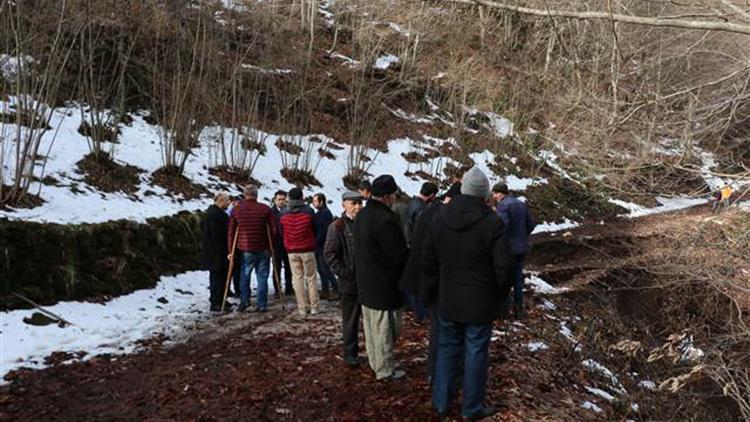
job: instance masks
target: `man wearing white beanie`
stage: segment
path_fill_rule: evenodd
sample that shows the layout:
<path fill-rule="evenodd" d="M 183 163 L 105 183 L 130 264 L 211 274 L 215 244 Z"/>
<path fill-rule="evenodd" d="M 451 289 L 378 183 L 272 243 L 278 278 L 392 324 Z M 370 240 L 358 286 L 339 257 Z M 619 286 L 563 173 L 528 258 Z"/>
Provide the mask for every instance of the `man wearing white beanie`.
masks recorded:
<path fill-rule="evenodd" d="M 438 316 L 438 342 L 437 361 L 433 382 L 432 402 L 440 417 L 445 417 L 451 406 L 454 383 L 459 359 L 464 361 L 462 408 L 462 415 L 471 420 L 481 419 L 495 414 L 495 409 L 484 404 L 488 367 L 489 345 L 493 322 L 498 316 L 513 284 L 509 271 L 512 258 L 502 221 L 485 203 L 490 193 L 489 179 L 475 166 L 464 175 L 460 195 L 454 198 L 438 212 L 428 230 L 424 248 L 424 283 L 437 293 L 436 307 Z"/>

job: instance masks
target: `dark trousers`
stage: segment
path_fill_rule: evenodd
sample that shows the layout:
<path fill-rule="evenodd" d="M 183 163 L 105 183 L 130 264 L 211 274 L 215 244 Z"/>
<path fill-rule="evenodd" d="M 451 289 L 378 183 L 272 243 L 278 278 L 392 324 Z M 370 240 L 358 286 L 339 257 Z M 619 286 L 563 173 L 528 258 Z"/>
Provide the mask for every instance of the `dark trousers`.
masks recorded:
<path fill-rule="evenodd" d="M 513 273 L 514 289 L 514 293 L 513 300 L 515 305 L 519 306 L 523 306 L 523 292 L 524 282 L 523 271 L 523 267 L 525 256 L 524 254 L 514 255 Z"/>
<path fill-rule="evenodd" d="M 418 296 L 412 293 L 406 291 L 405 296 L 406 300 L 411 309 L 414 311 L 416 320 L 420 321 L 428 316 L 428 309 L 419 298 Z"/>
<path fill-rule="evenodd" d="M 430 308 L 428 311 L 430 319 L 430 327 L 427 359 L 426 364 L 427 375 L 428 379 L 434 379 L 436 362 L 437 358 L 439 328 L 438 325 L 438 315 L 435 309 Z"/>
<path fill-rule="evenodd" d="M 464 362 L 462 405 L 462 414 L 466 417 L 470 417 L 478 413 L 482 408 L 485 397 L 488 366 L 488 352 L 492 328 L 492 324 L 468 324 L 445 320 L 438 316 L 439 341 L 435 376 L 433 381 L 432 404 L 438 412 L 447 412 L 452 402 L 459 359 L 463 358 Z M 460 352 L 463 346 L 463 354 Z"/>
<path fill-rule="evenodd" d="M 227 269 L 221 271 L 209 271 L 210 293 L 210 305 L 213 307 L 220 307 L 222 303 L 226 279 L 227 277 Z"/>
<path fill-rule="evenodd" d="M 343 296 L 341 300 L 342 326 L 343 336 L 343 352 L 345 357 L 357 358 L 359 353 L 358 338 L 359 327 L 362 313 L 361 305 L 356 296 Z"/>
<path fill-rule="evenodd" d="M 284 286 L 286 294 L 293 294 L 294 291 L 292 281 L 292 273 L 287 252 L 284 250 L 283 246 L 277 244 L 275 247 L 274 262 L 273 266 L 274 276 L 274 280 L 277 279 L 281 280 L 280 273 L 278 273 L 281 269 L 283 263 L 284 273 Z"/>
<path fill-rule="evenodd" d="M 335 277 L 330 268 L 323 255 L 323 251 L 315 250 L 316 265 L 317 271 L 320 277 L 321 281 L 322 291 L 329 291 L 331 288 L 336 291 L 338 290 L 338 285 Z"/>
<path fill-rule="evenodd" d="M 232 271 L 233 272 L 232 279 L 233 288 L 233 292 L 238 296 L 240 295 L 240 285 L 242 273 L 243 254 L 238 251 L 234 257 L 234 263 Z"/>

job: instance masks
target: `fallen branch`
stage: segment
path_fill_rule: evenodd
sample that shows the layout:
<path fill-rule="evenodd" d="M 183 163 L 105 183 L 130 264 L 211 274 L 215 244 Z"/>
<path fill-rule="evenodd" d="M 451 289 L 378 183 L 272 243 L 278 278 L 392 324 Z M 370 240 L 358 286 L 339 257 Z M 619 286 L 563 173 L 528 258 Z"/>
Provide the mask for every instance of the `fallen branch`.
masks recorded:
<path fill-rule="evenodd" d="M 12 295 L 30 304 L 37 309 L 43 313 L 67 325 L 76 326 L 76 325 L 69 321 L 52 312 L 45 309 L 38 304 L 24 296 L 20 294 L 15 292 L 11 292 Z"/>
<path fill-rule="evenodd" d="M 654 17 L 613 14 L 606 12 L 587 12 L 556 10 L 543 10 L 518 6 L 486 0 L 437 0 L 443 2 L 482 6 L 490 8 L 513 11 L 519 13 L 538 16 L 551 17 L 563 17 L 584 20 L 606 20 L 647 26 L 680 28 L 694 30 L 710 30 L 746 34 L 750 35 L 750 25 L 727 22 L 716 22 L 676 19 L 667 19 L 659 17 Z"/>

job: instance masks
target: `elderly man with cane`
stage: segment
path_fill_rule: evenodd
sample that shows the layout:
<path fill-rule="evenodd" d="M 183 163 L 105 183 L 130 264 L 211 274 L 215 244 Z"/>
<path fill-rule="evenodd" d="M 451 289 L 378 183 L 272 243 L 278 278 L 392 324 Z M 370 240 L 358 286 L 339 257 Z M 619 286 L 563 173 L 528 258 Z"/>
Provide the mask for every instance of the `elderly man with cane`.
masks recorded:
<path fill-rule="evenodd" d="M 221 311 L 224 300 L 222 293 L 228 270 L 226 258 L 227 254 L 227 237 L 228 217 L 225 211 L 231 202 L 227 192 L 222 191 L 215 194 L 213 203 L 208 209 L 202 225 L 202 245 L 203 265 L 205 269 L 209 270 L 210 294 L 210 311 L 215 312 Z"/>

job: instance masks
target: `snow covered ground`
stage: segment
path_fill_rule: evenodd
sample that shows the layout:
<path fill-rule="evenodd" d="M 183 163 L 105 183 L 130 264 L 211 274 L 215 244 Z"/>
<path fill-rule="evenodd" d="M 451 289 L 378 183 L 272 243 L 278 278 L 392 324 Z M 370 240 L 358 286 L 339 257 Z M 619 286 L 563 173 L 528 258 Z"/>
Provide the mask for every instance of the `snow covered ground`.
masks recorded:
<path fill-rule="evenodd" d="M 62 302 L 45 308 L 76 325 L 62 328 L 55 324 L 40 326 L 26 324 L 23 320 L 38 311 L 34 309 L 0 312 L 0 380 L 10 371 L 20 367 L 41 368 L 45 366 L 44 359 L 53 352 L 87 352 L 85 359 L 101 354 L 121 354 L 130 353 L 138 349 L 138 341 L 148 339 L 160 334 L 169 337 L 185 329 L 191 322 L 208 318 L 208 272 L 196 271 L 170 277 L 163 277 L 154 288 L 138 290 L 130 294 L 118 297 L 106 303 Z M 269 296 L 274 294 L 273 286 L 269 279 Z M 257 282 L 253 276 L 252 285 L 256 286 Z"/>
<path fill-rule="evenodd" d="M 123 219 L 142 222 L 149 218 L 171 215 L 181 211 L 192 211 L 206 208 L 210 202 L 210 197 L 188 200 L 179 196 L 171 196 L 162 188 L 151 183 L 151 173 L 162 167 L 162 151 L 157 127 L 146 122 L 143 116 L 135 114 L 131 125 L 119 124 L 121 134 L 116 145 L 105 144 L 105 150 L 113 148 L 116 162 L 132 165 L 141 169 L 139 190 L 131 195 L 120 193 L 104 193 L 85 183 L 83 175 L 76 173 L 76 163 L 89 153 L 87 138 L 77 132 L 82 120 L 78 107 L 54 109 L 50 125 L 54 128 L 44 134 L 40 151 L 48 156 L 43 176 L 52 176 L 60 182 L 57 186 L 32 184 L 31 193 L 39 192 L 45 203 L 37 208 L 0 211 L 0 218 L 65 224 L 94 223 Z M 404 171 L 415 172 L 420 170 L 430 174 L 440 173 L 447 164 L 459 166 L 454 160 L 442 156 L 430 159 L 428 163 L 410 163 L 403 157 L 410 152 L 424 152 L 428 145 L 422 140 L 399 138 L 389 142 L 388 152 L 369 150 L 364 151 L 369 158 L 367 171 L 374 176 L 386 173 L 392 174 L 404 192 L 412 194 L 417 192 L 423 180 L 406 176 Z M 335 141 L 323 135 L 313 135 L 324 143 L 307 142 L 312 136 L 301 137 L 300 145 L 317 149 L 312 153 L 311 168 L 323 187 L 307 189 L 306 195 L 322 191 L 332 202 L 331 207 L 334 212 L 340 212 L 340 194 L 345 190 L 342 179 L 347 172 L 347 160 L 352 148 L 348 145 L 338 145 L 344 149 L 329 149 L 336 159 L 323 158 L 316 153 L 318 148 Z M 185 167 L 185 176 L 196 183 L 214 190 L 221 185 L 229 185 L 209 173 L 208 169 L 220 164 L 217 136 L 222 129 L 227 135 L 230 129 L 209 126 L 202 134 L 200 147 L 193 149 Z M 270 199 L 277 189 L 288 190 L 291 186 L 280 174 L 282 167 L 282 152 L 274 145 L 281 135 L 253 131 L 259 139 L 265 139 L 267 153 L 259 158 L 253 174 L 263 185 L 260 192 L 263 199 Z M 495 158 L 491 152 L 487 151 L 471 155 L 477 165 L 491 177 L 493 183 L 501 180 L 488 169 Z M 534 179 L 505 175 L 510 188 L 521 191 L 534 184 L 546 183 L 546 179 Z M 11 143 L 4 143 L 3 165 L 7 176 L 13 171 L 11 159 L 14 155 Z M 510 123 L 493 114 L 493 121 L 499 131 L 510 132 Z M 450 139 L 429 138 L 429 142 L 439 145 L 454 140 Z M 7 107 L 8 103 L 0 103 L 0 106 Z"/>
<path fill-rule="evenodd" d="M 689 208 L 709 202 L 706 198 L 689 198 L 683 197 L 669 198 L 656 196 L 655 198 L 660 205 L 652 208 L 647 208 L 634 203 L 615 199 L 610 199 L 611 203 L 622 207 L 630 211 L 623 216 L 630 218 L 634 218 L 680 210 Z"/>

